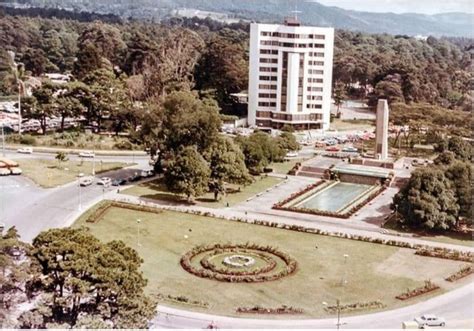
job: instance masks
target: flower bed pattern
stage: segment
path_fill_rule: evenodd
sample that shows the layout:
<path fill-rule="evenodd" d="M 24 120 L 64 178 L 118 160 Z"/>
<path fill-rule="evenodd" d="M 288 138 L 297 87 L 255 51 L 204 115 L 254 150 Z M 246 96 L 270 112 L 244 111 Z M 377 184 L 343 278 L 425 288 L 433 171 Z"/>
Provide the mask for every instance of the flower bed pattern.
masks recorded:
<path fill-rule="evenodd" d="M 242 245 L 226 244 L 220 244 L 200 246 L 196 247 L 182 256 L 180 264 L 186 271 L 199 277 L 212 279 L 225 282 L 248 282 L 246 283 L 271 281 L 279 279 L 295 272 L 297 267 L 297 262 L 287 254 L 269 246 L 264 246 L 247 243 Z M 260 260 L 264 261 L 264 265 L 256 269 L 246 269 L 244 266 L 241 271 L 233 268 L 227 268 L 213 264 L 210 260 L 214 257 L 226 253 L 236 254 L 244 256 L 251 254 L 258 257 L 265 256 Z M 199 262 L 195 261 L 200 258 Z"/>
<path fill-rule="evenodd" d="M 378 300 L 375 301 L 365 302 L 359 302 L 350 304 L 340 305 L 339 307 L 336 305 L 327 306 L 325 309 L 328 313 L 333 314 L 337 313 L 338 309 L 342 312 L 349 312 L 353 311 L 360 310 L 379 309 L 387 306 L 380 301 Z"/>
<path fill-rule="evenodd" d="M 374 192 L 367 196 L 364 200 L 350 208 L 347 212 L 343 213 L 338 212 L 321 210 L 290 206 L 285 206 L 286 204 L 319 186 L 327 182 L 323 180 L 315 184 L 310 185 L 306 187 L 302 190 L 298 192 L 293 194 L 289 197 L 273 205 L 273 209 L 309 214 L 323 216 L 340 218 L 347 219 L 353 215 L 359 210 L 385 190 L 387 186 L 381 186 Z"/>
<path fill-rule="evenodd" d="M 439 289 L 439 286 L 435 284 L 430 281 L 425 281 L 425 285 L 421 287 L 416 288 L 412 290 L 407 290 L 407 292 L 405 292 L 397 296 L 396 295 L 396 299 L 402 300 L 406 300 L 416 296 L 422 295 L 433 291 Z"/>
<path fill-rule="evenodd" d="M 291 307 L 291 306 L 282 305 L 281 307 L 275 308 L 266 308 L 258 306 L 250 307 L 240 307 L 236 309 L 237 314 L 238 313 L 259 314 L 274 314 L 278 315 L 287 314 L 301 314 L 305 311 L 303 309 Z"/>
<path fill-rule="evenodd" d="M 474 273 L 474 269 L 472 265 L 469 265 L 462 268 L 458 271 L 444 279 L 447 281 L 452 282 L 453 282 L 465 277 L 466 277 Z"/>

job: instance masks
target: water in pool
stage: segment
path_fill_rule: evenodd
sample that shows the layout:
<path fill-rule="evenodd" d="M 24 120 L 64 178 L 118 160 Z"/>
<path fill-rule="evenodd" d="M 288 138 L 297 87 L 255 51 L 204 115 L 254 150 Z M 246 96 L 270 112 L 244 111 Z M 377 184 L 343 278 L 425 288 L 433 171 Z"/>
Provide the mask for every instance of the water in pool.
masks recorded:
<path fill-rule="evenodd" d="M 340 182 L 335 185 L 316 193 L 312 196 L 301 203 L 296 207 L 336 212 L 349 204 L 371 187 L 368 185 Z"/>

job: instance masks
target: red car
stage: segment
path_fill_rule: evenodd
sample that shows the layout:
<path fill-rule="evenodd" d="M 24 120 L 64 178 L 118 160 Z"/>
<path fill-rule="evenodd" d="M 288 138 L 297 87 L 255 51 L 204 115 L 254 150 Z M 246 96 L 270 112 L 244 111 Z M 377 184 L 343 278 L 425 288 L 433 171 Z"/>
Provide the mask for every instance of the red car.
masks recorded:
<path fill-rule="evenodd" d="M 340 150 L 340 148 L 335 146 L 332 146 L 328 147 L 324 150 L 331 152 L 339 152 Z"/>

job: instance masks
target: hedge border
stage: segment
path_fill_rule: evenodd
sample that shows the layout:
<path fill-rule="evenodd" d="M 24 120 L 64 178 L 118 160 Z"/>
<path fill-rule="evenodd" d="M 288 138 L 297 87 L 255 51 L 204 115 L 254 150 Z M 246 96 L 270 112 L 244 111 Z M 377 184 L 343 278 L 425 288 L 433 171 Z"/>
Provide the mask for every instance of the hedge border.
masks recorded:
<path fill-rule="evenodd" d="M 429 293 L 436 290 L 440 288 L 439 286 L 434 283 L 430 281 L 425 281 L 425 285 L 414 289 L 412 290 L 407 290 L 407 292 L 405 292 L 395 297 L 395 298 L 403 301 L 411 298 Z"/>
<path fill-rule="evenodd" d="M 474 273 L 474 269 L 473 265 L 469 265 L 462 268 L 461 269 L 445 278 L 446 281 L 450 282 L 454 282 L 458 280 L 466 277 Z"/>
<path fill-rule="evenodd" d="M 158 214 L 162 212 L 162 210 L 157 208 L 146 206 L 141 206 L 128 203 L 119 202 L 113 201 L 108 201 L 98 208 L 87 218 L 86 223 L 97 223 L 102 217 L 109 209 L 114 207 L 127 209 L 137 211 L 148 212 Z"/>
<path fill-rule="evenodd" d="M 236 310 L 237 313 L 248 314 L 270 314 L 274 315 L 297 314 L 303 314 L 304 310 L 300 308 L 295 308 L 290 306 L 282 305 L 281 307 L 275 308 L 267 308 L 258 306 L 250 307 L 238 307 Z"/>

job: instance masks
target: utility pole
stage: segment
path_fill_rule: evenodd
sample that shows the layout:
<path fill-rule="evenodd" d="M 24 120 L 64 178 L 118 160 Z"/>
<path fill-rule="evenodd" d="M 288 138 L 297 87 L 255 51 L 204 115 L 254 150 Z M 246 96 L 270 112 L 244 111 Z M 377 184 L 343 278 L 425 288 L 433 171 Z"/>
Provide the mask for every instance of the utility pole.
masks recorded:
<path fill-rule="evenodd" d="M 341 278 L 341 286 L 344 286 L 347 281 L 346 282 L 346 278 L 347 260 L 349 256 L 348 254 L 344 254 L 344 259 L 343 270 L 343 274 Z"/>
<path fill-rule="evenodd" d="M 2 153 L 4 157 L 6 156 L 5 151 L 5 139 L 4 128 L 4 124 L 3 122 L 1 123 L 2 127 L 1 125 L 2 131 Z"/>
<path fill-rule="evenodd" d="M 140 226 L 139 228 L 141 221 L 142 220 L 138 219 L 136 220 L 137 224 L 137 247 L 141 247 L 140 239 L 139 235 L 140 237 Z"/>

